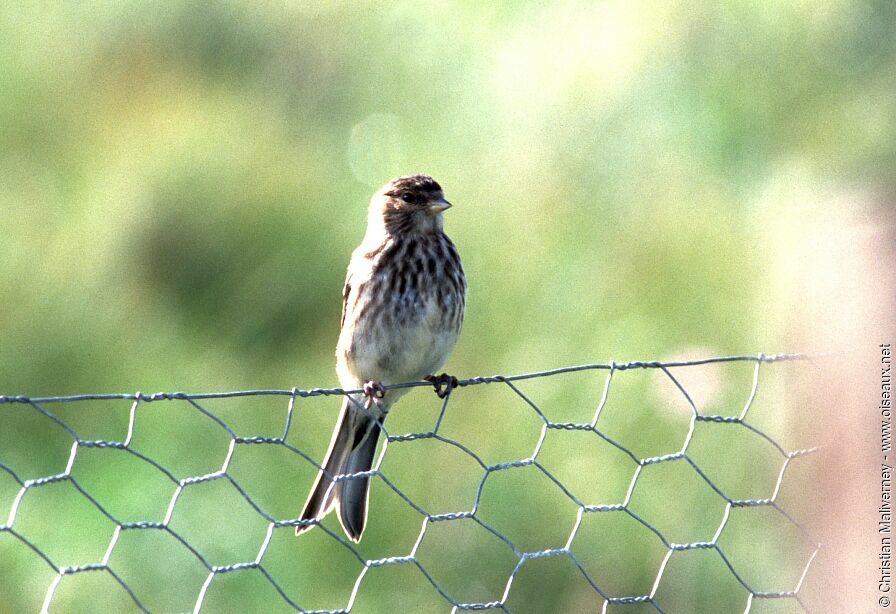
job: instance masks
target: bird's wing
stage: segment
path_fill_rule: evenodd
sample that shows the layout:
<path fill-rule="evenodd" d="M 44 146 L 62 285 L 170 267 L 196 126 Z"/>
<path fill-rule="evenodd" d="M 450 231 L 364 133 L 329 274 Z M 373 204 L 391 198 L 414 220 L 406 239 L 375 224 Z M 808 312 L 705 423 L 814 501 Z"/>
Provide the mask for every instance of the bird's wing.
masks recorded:
<path fill-rule="evenodd" d="M 344 326 L 346 315 L 347 307 L 349 296 L 351 292 L 351 273 L 350 270 L 347 274 L 346 279 L 343 290 L 342 314 L 341 319 L 340 327 Z"/>

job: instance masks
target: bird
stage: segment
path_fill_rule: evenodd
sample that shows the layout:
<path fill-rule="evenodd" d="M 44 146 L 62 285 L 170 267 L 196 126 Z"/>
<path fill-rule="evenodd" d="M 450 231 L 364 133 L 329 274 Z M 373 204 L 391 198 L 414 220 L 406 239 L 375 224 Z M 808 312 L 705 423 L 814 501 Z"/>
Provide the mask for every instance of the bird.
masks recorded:
<path fill-rule="evenodd" d="M 456 246 L 443 230 L 443 213 L 453 205 L 446 199 L 440 185 L 429 175 L 419 174 L 395 178 L 374 194 L 369 205 L 366 233 L 351 257 L 343 290 L 341 329 L 336 350 L 336 370 L 342 389 L 363 391 L 344 396 L 340 413 L 324 459 L 301 514 L 296 527 L 297 536 L 311 529 L 334 508 L 347 538 L 359 543 L 367 522 L 370 472 L 385 417 L 397 400 L 408 392 L 408 388 L 384 388 L 391 384 L 424 380 L 432 382 L 439 397 L 444 399 L 458 383 L 457 378 L 444 373 L 437 375 L 457 343 L 464 317 L 467 288 L 466 278 Z M 337 480 L 333 478 L 362 474 Z"/>

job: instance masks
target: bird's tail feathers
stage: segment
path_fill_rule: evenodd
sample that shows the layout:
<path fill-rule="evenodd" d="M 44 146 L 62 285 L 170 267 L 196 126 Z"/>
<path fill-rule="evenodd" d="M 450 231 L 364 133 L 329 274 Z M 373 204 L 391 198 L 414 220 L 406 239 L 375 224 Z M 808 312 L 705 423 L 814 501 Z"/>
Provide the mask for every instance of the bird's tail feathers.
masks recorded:
<path fill-rule="evenodd" d="M 336 506 L 339 521 L 347 535 L 355 542 L 359 541 L 366 523 L 369 492 L 369 476 L 342 480 L 333 485 L 333 477 L 342 474 L 351 474 L 369 471 L 373 463 L 380 427 L 372 417 L 361 414 L 361 410 L 354 408 L 352 399 L 346 397 L 321 470 L 318 474 L 300 517 L 301 520 L 321 519 Z M 297 536 L 315 525 L 296 526 Z"/>
<path fill-rule="evenodd" d="M 342 481 L 336 485 L 337 514 L 341 525 L 348 536 L 356 543 L 360 540 L 366 524 L 368 510 L 369 490 L 369 476 L 364 476 Z M 345 475 L 370 471 L 374 459 L 380 428 L 373 419 L 368 419 L 366 430 L 367 434 L 356 449 L 352 451 L 347 460 L 344 470 Z"/>

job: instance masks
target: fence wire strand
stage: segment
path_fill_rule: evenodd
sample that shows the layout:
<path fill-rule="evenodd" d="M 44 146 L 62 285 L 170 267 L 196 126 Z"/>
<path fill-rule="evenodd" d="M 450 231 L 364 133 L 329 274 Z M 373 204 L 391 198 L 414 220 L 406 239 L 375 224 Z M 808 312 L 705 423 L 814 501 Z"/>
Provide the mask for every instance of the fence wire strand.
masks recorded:
<path fill-rule="evenodd" d="M 749 612 L 755 599 L 787 599 L 809 611 L 799 592 L 821 547 L 808 530 L 779 504 L 779 493 L 792 461 L 818 451 L 818 447 L 790 450 L 746 419 L 760 388 L 760 366 L 767 364 L 811 359 L 805 354 L 760 354 L 665 362 L 651 361 L 582 365 L 510 376 L 497 375 L 464 379 L 442 402 L 433 430 L 395 435 L 383 429 L 386 448 L 392 443 L 430 439 L 452 446 L 474 461 L 482 471 L 471 510 L 431 514 L 379 470 L 386 453 L 381 452 L 371 472 L 340 476 L 339 480 L 375 475 L 405 503 L 423 517 L 422 527 L 409 553 L 371 560 L 363 557 L 357 546 L 322 522 L 274 517 L 262 508 L 228 472 L 237 445 L 278 445 L 320 469 L 319 463 L 307 453 L 286 440 L 294 424 L 295 399 L 322 396 L 341 396 L 363 392 L 338 388 L 240 390 L 227 392 L 186 393 L 182 392 L 91 394 L 64 396 L 0 396 L 0 404 L 26 406 L 57 425 L 73 440 L 64 472 L 25 480 L 0 455 L 0 469 L 20 487 L 4 519 L 0 508 L 0 535 L 8 534 L 24 545 L 55 574 L 44 596 L 42 611 L 48 611 L 65 577 L 94 572 L 106 573 L 123 589 L 138 610 L 149 612 L 137 592 L 109 563 L 124 531 L 161 531 L 178 541 L 208 573 L 196 597 L 193 611 L 198 613 L 215 578 L 242 570 L 258 570 L 287 606 L 301 612 L 339 613 L 351 611 L 369 570 L 390 565 L 413 565 L 454 612 L 461 610 L 495 610 L 510 612 L 508 601 L 512 587 L 526 561 L 548 557 L 566 557 L 585 581 L 603 601 L 603 613 L 612 604 L 647 604 L 659 612 L 665 611 L 655 596 L 673 553 L 698 549 L 714 552 L 746 594 L 745 612 Z M 681 394 L 691 412 L 689 426 L 680 450 L 666 455 L 642 458 L 597 427 L 617 372 L 646 368 L 662 372 Z M 492 473 L 532 466 L 553 484 L 578 508 L 573 528 L 562 547 L 525 551 L 479 515 L 484 485 Z M 362 566 L 344 608 L 333 610 L 305 610 L 264 566 L 264 559 L 276 530 L 314 524 L 339 544 Z M 454 598 L 421 563 L 418 552 L 430 527 L 436 523 L 470 520 L 506 545 L 517 560 L 498 599 L 467 603 Z M 439 433 L 451 400 L 467 386 L 503 384 L 537 416 L 542 428 L 533 453 L 526 458 L 491 465 L 463 443 Z M 268 525 L 254 560 L 216 565 L 170 525 L 179 500 L 186 487 L 216 480 L 226 480 Z M 592 576 L 571 548 L 586 515 L 621 511 L 656 537 L 666 550 L 648 594 L 615 596 Z M 115 526 L 101 561 L 92 564 L 62 565 L 16 527 L 23 500 L 32 491 L 59 482 L 69 482 L 87 502 Z M 132 447 L 138 409 L 141 404 L 181 400 L 222 429 L 230 440 L 222 468 L 210 473 L 179 478 L 160 462 Z M 726 506 L 711 540 L 675 544 L 659 528 L 630 509 L 633 495 L 644 467 L 683 460 Z M 802 566 L 798 580 L 790 591 L 767 591 L 748 582 L 719 544 L 734 508 L 770 508 L 799 532 L 810 554 Z M 162 521 L 125 522 L 117 518 L 71 474 L 80 449 L 111 448 L 125 451 L 165 476 L 175 488 Z M 747 429 L 773 446 L 782 462 L 770 497 L 739 500 L 730 496 L 687 454 L 697 425 L 703 421 Z M 635 468 L 622 503 L 587 505 L 538 459 L 549 430 L 591 432 L 633 461 Z M 514 382 L 598 369 L 608 372 L 595 412 L 589 422 L 553 422 Z M 755 362 L 750 395 L 737 415 L 702 415 L 690 394 L 669 369 L 713 364 Z M 284 428 L 281 437 L 242 436 L 200 402 L 231 397 L 288 396 Z M 47 407 L 57 403 L 131 400 L 127 431 L 124 441 L 82 439 L 72 427 Z M 432 386 L 428 381 L 385 385 L 386 389 Z"/>

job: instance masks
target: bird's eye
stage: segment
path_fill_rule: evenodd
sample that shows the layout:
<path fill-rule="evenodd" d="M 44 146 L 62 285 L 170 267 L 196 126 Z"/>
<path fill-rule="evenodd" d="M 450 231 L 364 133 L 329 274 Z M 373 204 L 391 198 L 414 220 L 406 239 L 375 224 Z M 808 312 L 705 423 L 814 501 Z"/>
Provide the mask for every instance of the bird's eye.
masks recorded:
<path fill-rule="evenodd" d="M 409 192 L 404 192 L 401 197 L 403 201 L 412 204 L 418 204 L 420 199 L 416 194 Z"/>

